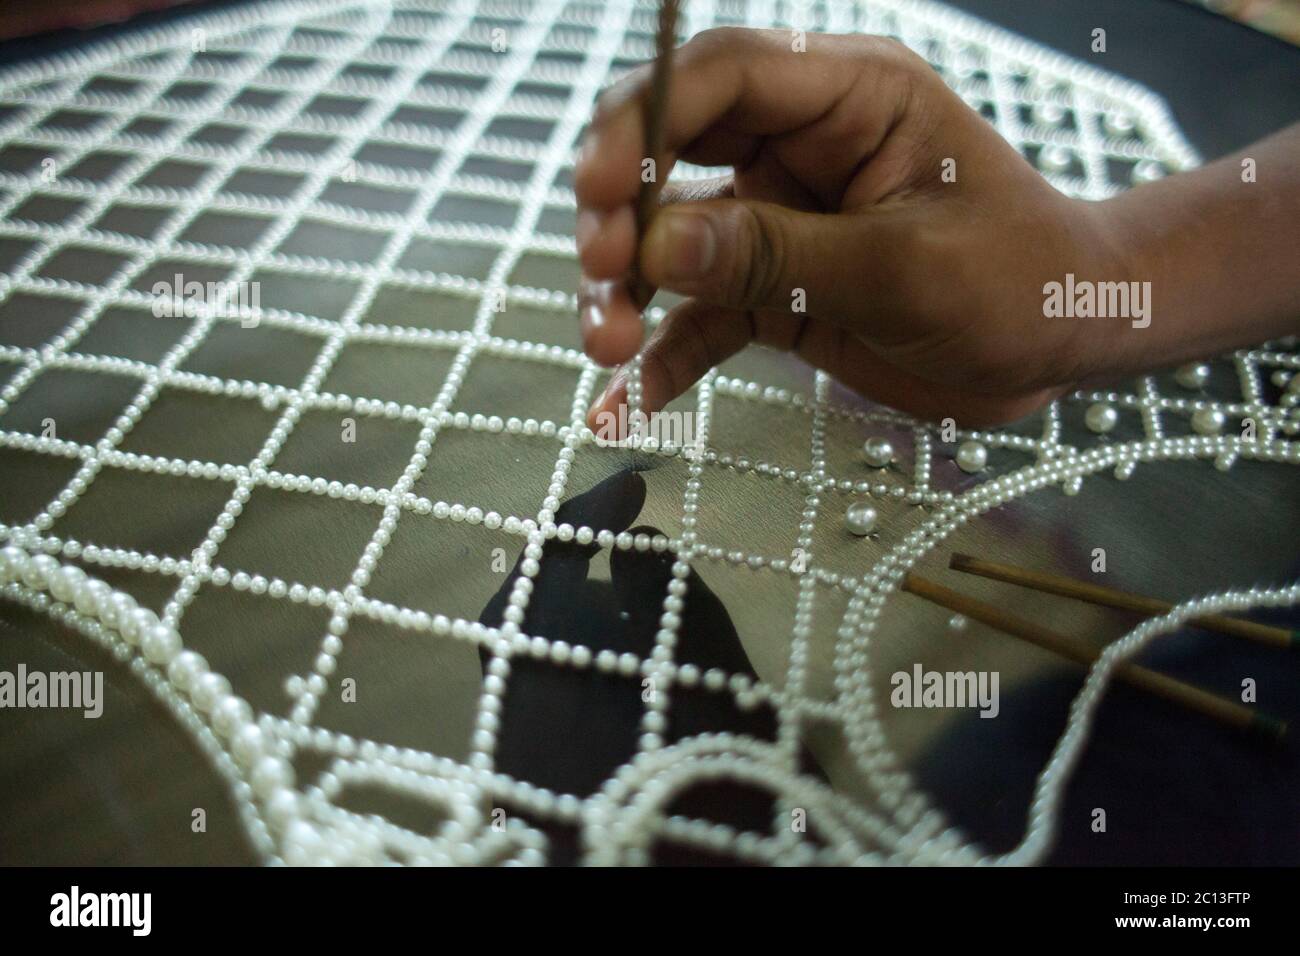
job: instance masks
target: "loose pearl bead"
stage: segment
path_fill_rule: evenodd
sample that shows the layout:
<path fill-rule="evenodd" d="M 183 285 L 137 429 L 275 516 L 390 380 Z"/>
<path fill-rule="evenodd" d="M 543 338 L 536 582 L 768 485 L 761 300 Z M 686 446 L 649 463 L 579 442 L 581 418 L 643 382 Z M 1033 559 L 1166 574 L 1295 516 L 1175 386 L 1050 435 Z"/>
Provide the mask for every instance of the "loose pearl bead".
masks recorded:
<path fill-rule="evenodd" d="M 874 507 L 864 502 L 860 502 L 850 506 L 846 513 L 845 520 L 846 529 L 852 534 L 861 537 L 870 534 L 874 529 L 877 522 L 878 514 Z"/>
<path fill-rule="evenodd" d="M 987 449 L 982 443 L 972 440 L 968 440 L 961 443 L 956 453 L 956 461 L 960 469 L 968 473 L 976 473 L 984 469 L 987 463 Z"/>
<path fill-rule="evenodd" d="M 1135 128 L 1135 123 L 1130 116 L 1120 113 L 1106 113 L 1103 117 L 1103 125 L 1109 135 L 1122 137 L 1130 135 Z"/>
<path fill-rule="evenodd" d="M 1165 169 L 1160 163 L 1152 160 L 1142 160 L 1136 164 L 1133 170 L 1133 177 L 1136 182 L 1152 182 L 1165 177 Z"/>
<path fill-rule="evenodd" d="M 867 440 L 864 446 L 864 457 L 866 462 L 870 467 L 877 468 L 885 467 L 893 460 L 894 450 L 891 443 L 883 437 L 874 437 Z"/>
<path fill-rule="evenodd" d="M 1192 424 L 1193 430 L 1202 435 L 1216 435 L 1224 428 L 1225 420 L 1224 413 L 1215 407 L 1198 409 L 1192 416 Z"/>
<path fill-rule="evenodd" d="M 1041 150 L 1038 160 L 1040 167 L 1049 172 L 1062 173 L 1070 168 L 1074 160 L 1074 154 L 1067 148 L 1060 146 L 1049 146 Z"/>
<path fill-rule="evenodd" d="M 1098 402 L 1089 406 L 1085 414 L 1085 423 L 1092 432 L 1100 434 L 1109 432 L 1115 428 L 1119 418 L 1117 410 L 1109 404 L 1102 402 Z"/>
<path fill-rule="evenodd" d="M 1175 380 L 1182 387 L 1191 390 L 1197 390 L 1203 387 L 1209 379 L 1211 372 L 1209 365 L 1198 363 L 1194 363 L 1179 367 L 1175 373 Z"/>
<path fill-rule="evenodd" d="M 1066 112 L 1064 108 L 1054 103 L 1040 103 L 1033 107 L 1032 112 L 1034 120 L 1040 124 L 1054 127 L 1059 125 L 1066 119 Z"/>

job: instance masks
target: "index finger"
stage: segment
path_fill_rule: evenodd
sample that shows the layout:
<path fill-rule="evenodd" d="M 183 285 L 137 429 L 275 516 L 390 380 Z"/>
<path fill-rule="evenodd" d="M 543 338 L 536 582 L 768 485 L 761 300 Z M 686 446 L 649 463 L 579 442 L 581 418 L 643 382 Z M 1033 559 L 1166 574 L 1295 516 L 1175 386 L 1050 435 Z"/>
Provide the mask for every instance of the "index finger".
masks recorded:
<path fill-rule="evenodd" d="M 819 36 L 802 53 L 792 50 L 791 31 L 720 28 L 701 33 L 676 52 L 664 120 L 664 149 L 670 159 L 679 156 L 704 165 L 746 165 L 761 139 L 796 131 L 830 115 L 869 70 L 884 75 L 883 65 L 892 58 L 892 46 L 878 38 Z M 575 190 L 580 207 L 609 210 L 634 201 L 641 182 L 641 165 L 645 158 L 644 119 L 650 96 L 650 70 L 639 69 L 604 93 L 585 139 L 575 173 Z M 878 104 L 880 129 L 888 129 L 901 107 L 902 97 L 882 95 L 869 100 Z M 654 172 L 666 178 L 667 168 Z"/>

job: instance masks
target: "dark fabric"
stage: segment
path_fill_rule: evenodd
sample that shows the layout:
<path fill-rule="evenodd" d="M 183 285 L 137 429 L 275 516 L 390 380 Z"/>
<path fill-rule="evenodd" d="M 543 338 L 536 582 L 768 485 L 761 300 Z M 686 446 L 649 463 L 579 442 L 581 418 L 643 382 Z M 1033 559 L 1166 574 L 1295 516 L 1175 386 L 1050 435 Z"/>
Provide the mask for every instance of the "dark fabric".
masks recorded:
<path fill-rule="evenodd" d="M 1281 744 L 1234 731 L 1121 684 L 1110 687 L 1100 708 L 1091 739 L 1066 789 L 1058 838 L 1048 862 L 1060 864 L 1107 865 L 1300 865 L 1300 752 L 1294 731 L 1300 726 L 1300 655 L 1193 629 L 1158 638 L 1137 660 L 1150 668 L 1232 698 L 1240 694 L 1240 680 L 1252 676 L 1260 687 L 1258 709 L 1288 721 L 1292 730 Z M 991 850 L 1008 851 L 1022 839 L 1037 774 L 1051 755 L 1083 677 L 1082 668 L 1001 695 L 1001 714 L 993 720 L 967 715 L 930 749 L 917 768 L 917 781 L 956 824 Z M 1300 613 L 1253 614 L 1251 619 L 1294 628 L 1300 625 Z M 1106 810 L 1106 833 L 1092 832 L 1093 809 Z"/>

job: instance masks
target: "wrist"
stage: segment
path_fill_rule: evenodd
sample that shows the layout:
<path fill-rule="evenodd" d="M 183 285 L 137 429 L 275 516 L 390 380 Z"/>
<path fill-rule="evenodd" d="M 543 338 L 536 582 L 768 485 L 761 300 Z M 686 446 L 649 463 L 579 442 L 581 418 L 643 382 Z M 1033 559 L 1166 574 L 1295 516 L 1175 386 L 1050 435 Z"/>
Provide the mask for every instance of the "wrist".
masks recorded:
<path fill-rule="evenodd" d="M 1048 320 L 1065 325 L 1058 351 L 1056 384 L 1068 387 L 1133 371 L 1141 365 L 1140 355 L 1156 333 L 1153 319 L 1151 270 L 1132 241 L 1133 234 L 1123 226 L 1123 217 L 1109 203 L 1067 198 L 1064 212 L 1066 245 L 1051 291 L 1044 289 L 1045 307 L 1064 316 Z M 1059 304 L 1048 300 L 1057 295 Z"/>

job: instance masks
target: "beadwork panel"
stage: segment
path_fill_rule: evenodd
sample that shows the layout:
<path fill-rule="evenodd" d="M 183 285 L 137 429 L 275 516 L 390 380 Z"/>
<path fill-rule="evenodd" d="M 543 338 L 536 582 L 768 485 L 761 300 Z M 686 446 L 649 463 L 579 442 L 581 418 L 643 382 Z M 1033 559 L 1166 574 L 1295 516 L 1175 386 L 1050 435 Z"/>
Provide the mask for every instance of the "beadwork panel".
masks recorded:
<path fill-rule="evenodd" d="M 912 668 L 998 671 L 1005 692 L 1064 666 L 897 592 L 905 568 L 941 575 L 949 550 L 998 555 L 1027 566 L 1085 568 L 1094 547 L 1105 548 L 1123 587 L 1239 608 L 1296 602 L 1284 585 L 1296 538 L 1300 355 L 1279 342 L 1103 393 L 1075 395 L 1008 429 L 948 435 L 867 404 L 784 357 L 757 348 L 730 360 L 672 406 L 693 414 L 705 450 L 602 448 L 581 423 L 605 376 L 577 350 L 572 174 L 575 145 L 601 88 L 652 55 L 655 7 L 647 3 L 301 1 L 197 18 L 0 74 L 0 515 L 4 622 L 49 641 L 34 650 L 5 633 L 3 664 L 96 653 L 124 707 L 105 714 L 112 732 L 30 726 L 24 760 L 98 750 L 122 787 L 156 795 L 120 808 L 148 837 L 97 816 L 61 840 L 49 802 L 26 812 L 73 859 L 127 860 L 141 840 L 151 855 L 294 862 L 639 863 L 716 855 L 753 862 L 1037 861 L 1047 852 L 1064 789 L 1114 665 L 1183 621 L 1187 605 L 1114 643 L 1085 683 L 1025 814 L 1024 840 L 991 851 L 969 839 L 911 773 L 964 715 L 888 708 L 891 673 Z M 790 4 L 691 0 L 681 36 L 727 24 L 892 34 L 919 51 L 1062 191 L 1095 199 L 1197 162 L 1160 102 L 1145 91 L 931 4 L 898 0 Z M 1017 594 L 1017 609 L 1089 640 L 1126 634 L 1132 620 Z M 228 825 L 218 849 L 185 850 L 190 808 L 201 802 Z M 846 533 L 845 513 L 868 502 L 878 517 L 869 537 Z M 77 795 L 81 775 L 66 755 L 47 788 Z M 881 468 L 863 462 L 864 440 L 889 440 Z M 1006 601 L 995 585 L 962 582 L 972 595 Z M 6 806 L 27 806 L 31 787 L 3 794 Z"/>

